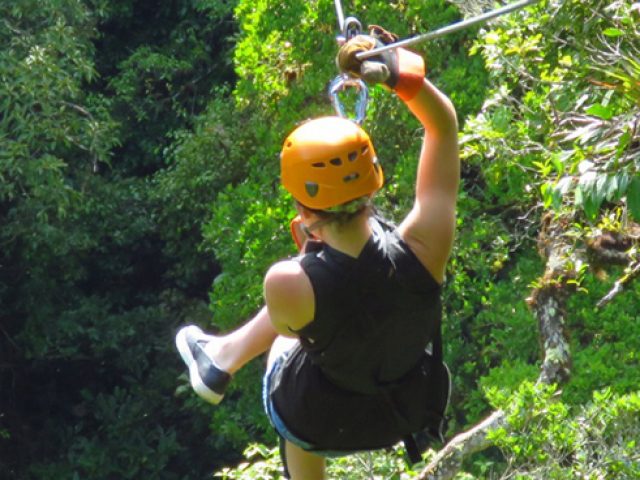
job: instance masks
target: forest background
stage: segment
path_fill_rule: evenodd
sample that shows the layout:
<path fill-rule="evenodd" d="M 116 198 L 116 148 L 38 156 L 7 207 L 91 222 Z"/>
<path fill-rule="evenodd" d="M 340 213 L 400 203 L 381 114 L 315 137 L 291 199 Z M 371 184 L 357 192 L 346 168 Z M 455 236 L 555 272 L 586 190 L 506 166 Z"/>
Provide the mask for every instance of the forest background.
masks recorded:
<path fill-rule="evenodd" d="M 190 321 L 212 331 L 226 331 L 247 319 L 261 305 L 261 278 L 270 263 L 295 252 L 287 230 L 294 209 L 278 183 L 278 155 L 282 139 L 300 120 L 333 113 L 325 92 L 335 75 L 336 27 L 334 4 L 328 0 L 191 0 L 156 2 L 141 0 L 0 0 L 0 479 L 201 479 L 216 472 L 224 478 L 269 478 L 278 474 L 275 438 L 261 410 L 259 388 L 263 361 L 256 361 L 236 377 L 223 404 L 214 409 L 192 395 L 172 340 L 178 326 Z M 454 377 L 448 438 L 471 428 L 494 411 L 502 415 L 477 449 L 460 459 L 450 476 L 460 479 L 509 478 L 640 478 L 640 285 L 638 281 L 640 227 L 640 4 L 627 0 L 546 0 L 487 25 L 418 46 L 428 63 L 428 77 L 452 98 L 460 118 L 463 165 L 456 244 L 447 273 L 444 329 L 445 355 Z M 379 200 L 383 213 L 398 220 L 410 205 L 421 131 L 395 97 L 373 88 L 365 128 L 371 133 L 388 180 Z M 496 6 L 490 1 L 398 0 L 344 1 L 345 10 L 367 24 L 380 24 L 404 37 L 439 27 Z M 409 469 L 398 450 L 333 461 L 331 478 L 425 478 L 425 465 L 439 459 L 429 450 L 423 463 Z M 547 337 L 549 323 L 559 335 Z"/>

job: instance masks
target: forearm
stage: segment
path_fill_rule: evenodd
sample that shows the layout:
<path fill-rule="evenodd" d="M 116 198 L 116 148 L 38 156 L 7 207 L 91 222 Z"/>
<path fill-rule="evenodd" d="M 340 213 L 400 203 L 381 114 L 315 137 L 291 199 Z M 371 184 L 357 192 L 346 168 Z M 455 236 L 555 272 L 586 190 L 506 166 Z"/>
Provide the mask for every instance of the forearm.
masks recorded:
<path fill-rule="evenodd" d="M 448 97 L 438 89 L 429 80 L 425 79 L 417 95 L 407 102 L 407 106 L 422 124 L 425 130 L 418 168 L 416 187 L 416 200 L 421 201 L 437 192 L 440 196 L 444 193 L 453 200 L 457 194 L 460 172 L 460 164 L 458 150 L 458 128 L 457 117 L 454 106 Z"/>
<path fill-rule="evenodd" d="M 450 99 L 429 81 L 425 77 L 422 87 L 418 92 L 416 96 L 405 103 L 410 110 L 426 129 L 428 135 L 442 137 L 453 137 L 457 138 L 458 125 L 456 111 Z"/>

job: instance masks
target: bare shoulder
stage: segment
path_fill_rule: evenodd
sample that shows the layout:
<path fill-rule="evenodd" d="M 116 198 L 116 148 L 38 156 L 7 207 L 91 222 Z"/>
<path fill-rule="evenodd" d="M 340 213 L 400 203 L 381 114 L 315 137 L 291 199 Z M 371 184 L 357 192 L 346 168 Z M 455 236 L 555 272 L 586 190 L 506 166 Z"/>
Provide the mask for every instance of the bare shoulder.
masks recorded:
<path fill-rule="evenodd" d="M 315 305 L 314 292 L 310 281 L 298 261 L 287 260 L 279 262 L 271 266 L 264 279 L 264 292 L 266 304 L 273 324 L 279 333 L 290 335 L 292 330 L 298 330 L 313 320 Z"/>

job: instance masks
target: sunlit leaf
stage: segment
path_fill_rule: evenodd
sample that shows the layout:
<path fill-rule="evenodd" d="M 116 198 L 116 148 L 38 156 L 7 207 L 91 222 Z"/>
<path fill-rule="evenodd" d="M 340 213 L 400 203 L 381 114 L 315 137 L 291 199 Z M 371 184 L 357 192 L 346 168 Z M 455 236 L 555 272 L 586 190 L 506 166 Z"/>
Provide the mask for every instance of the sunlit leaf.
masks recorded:
<path fill-rule="evenodd" d="M 608 28 L 603 31 L 603 34 L 608 36 L 611 37 L 616 37 L 624 35 L 623 31 L 617 28 Z"/>
<path fill-rule="evenodd" d="M 614 115 L 613 111 L 610 107 L 606 107 L 600 104 L 595 104 L 584 110 L 589 114 L 605 120 L 610 120 Z"/>
<path fill-rule="evenodd" d="M 635 219 L 640 221 L 640 177 L 636 176 L 630 183 L 627 192 L 627 203 L 628 207 Z"/>
<path fill-rule="evenodd" d="M 569 192 L 571 187 L 573 183 L 573 178 L 569 176 L 565 176 L 559 180 L 557 185 L 556 188 L 560 193 L 561 195 L 565 195 Z"/>
<path fill-rule="evenodd" d="M 607 176 L 607 181 L 605 186 L 606 190 L 605 195 L 607 200 L 612 201 L 620 198 L 619 193 L 619 180 L 617 175 Z"/>

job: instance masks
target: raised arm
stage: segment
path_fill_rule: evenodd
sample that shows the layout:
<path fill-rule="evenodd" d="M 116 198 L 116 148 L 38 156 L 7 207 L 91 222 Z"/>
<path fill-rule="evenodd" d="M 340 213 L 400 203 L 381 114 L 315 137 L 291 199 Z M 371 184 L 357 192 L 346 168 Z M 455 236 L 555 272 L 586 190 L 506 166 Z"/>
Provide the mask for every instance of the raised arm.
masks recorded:
<path fill-rule="evenodd" d="M 339 68 L 353 75 L 361 77 L 371 83 L 382 83 L 397 93 L 425 128 L 425 133 L 418 165 L 414 206 L 399 227 L 402 237 L 437 281 L 442 282 L 453 241 L 455 226 L 455 209 L 460 169 L 457 136 L 457 120 L 455 110 L 449 99 L 424 77 L 424 60 L 418 55 L 403 49 L 398 49 L 386 52 L 362 62 L 357 59 L 357 52 L 371 49 L 380 44 L 381 39 L 390 34 L 378 27 L 372 27 L 373 36 L 361 35 L 352 39 L 340 49 L 337 60 Z"/>
<path fill-rule="evenodd" d="M 460 171 L 459 151 L 457 136 L 457 119 L 454 107 L 448 98 L 426 79 L 420 91 L 406 104 L 426 129 L 418 164 L 414 206 L 399 227 L 402 237 L 437 281 L 443 282 L 446 264 L 452 247 L 455 228 L 455 210 Z"/>

